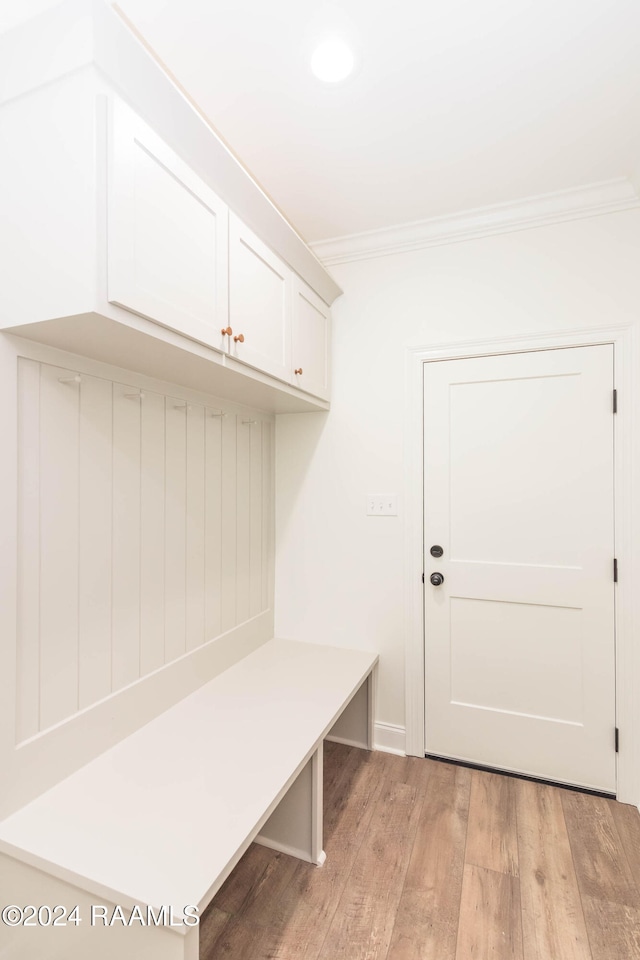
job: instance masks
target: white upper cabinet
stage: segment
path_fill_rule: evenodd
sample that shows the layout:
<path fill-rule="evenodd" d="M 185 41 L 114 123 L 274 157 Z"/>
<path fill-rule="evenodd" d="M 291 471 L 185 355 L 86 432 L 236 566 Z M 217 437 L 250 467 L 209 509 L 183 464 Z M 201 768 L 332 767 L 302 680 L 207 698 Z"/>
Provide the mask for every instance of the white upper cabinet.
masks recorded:
<path fill-rule="evenodd" d="M 330 396 L 330 350 L 331 320 L 329 308 L 319 296 L 303 281 L 295 275 L 294 281 L 292 345 L 292 356 L 293 376 L 291 382 L 301 389 L 327 401 Z"/>
<path fill-rule="evenodd" d="M 48 11 L 0 37 L 0 245 L 3 265 L 0 328 L 54 347 L 271 412 L 327 409 L 327 304 L 332 303 L 340 288 L 171 81 L 132 36 L 110 4 L 88 0 L 58 5 L 54 18 Z M 322 300 L 299 285 L 300 276 Z M 232 210 L 252 226 L 249 230 Z"/>
<path fill-rule="evenodd" d="M 228 297 L 228 273 L 227 248 L 228 208 L 204 182 L 131 110 L 119 100 L 111 103 L 109 122 L 107 182 L 108 194 L 108 263 L 107 280 L 109 301 L 217 349 L 224 347 L 221 329 L 227 325 Z"/>
<path fill-rule="evenodd" d="M 228 335 L 230 356 L 287 382 L 292 382 L 291 351 L 292 271 L 265 244 L 231 212 L 229 218 L 229 324 L 233 333 Z"/>

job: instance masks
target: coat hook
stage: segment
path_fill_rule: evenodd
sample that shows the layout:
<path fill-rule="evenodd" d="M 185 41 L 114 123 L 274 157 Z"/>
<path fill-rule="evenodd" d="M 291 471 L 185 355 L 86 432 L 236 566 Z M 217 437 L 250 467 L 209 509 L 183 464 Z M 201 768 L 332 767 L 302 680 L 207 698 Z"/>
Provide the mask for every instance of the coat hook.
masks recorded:
<path fill-rule="evenodd" d="M 257 423 L 257 421 L 252 419 L 245 419 L 243 420 L 242 421 L 243 425 L 253 425 Z"/>
<path fill-rule="evenodd" d="M 186 410 L 187 412 L 191 411 L 192 407 L 192 406 L 185 401 L 185 402 L 180 403 L 176 404 L 175 403 L 173 408 L 176 410 Z"/>
<path fill-rule="evenodd" d="M 64 378 L 59 378 L 59 382 L 62 384 L 71 384 L 75 383 L 77 384 L 81 383 L 81 377 L 79 374 L 73 375 L 75 376 Z"/>
<path fill-rule="evenodd" d="M 218 411 L 216 412 L 211 412 L 211 416 L 215 418 L 226 418 L 228 414 L 223 411 Z"/>
<path fill-rule="evenodd" d="M 145 396 L 145 395 L 141 390 L 139 393 L 133 394 L 126 394 L 123 396 L 127 399 L 136 400 L 143 400 Z"/>

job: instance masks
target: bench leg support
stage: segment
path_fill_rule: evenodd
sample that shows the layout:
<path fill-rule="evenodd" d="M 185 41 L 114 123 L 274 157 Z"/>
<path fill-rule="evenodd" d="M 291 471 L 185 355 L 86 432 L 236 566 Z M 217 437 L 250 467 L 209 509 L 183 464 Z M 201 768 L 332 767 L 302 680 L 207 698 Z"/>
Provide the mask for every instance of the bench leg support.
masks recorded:
<path fill-rule="evenodd" d="M 322 743 L 318 748 L 296 778 L 256 838 L 256 842 L 268 847 L 320 866 L 324 863 L 326 857 L 322 848 L 323 840 L 323 760 Z"/>

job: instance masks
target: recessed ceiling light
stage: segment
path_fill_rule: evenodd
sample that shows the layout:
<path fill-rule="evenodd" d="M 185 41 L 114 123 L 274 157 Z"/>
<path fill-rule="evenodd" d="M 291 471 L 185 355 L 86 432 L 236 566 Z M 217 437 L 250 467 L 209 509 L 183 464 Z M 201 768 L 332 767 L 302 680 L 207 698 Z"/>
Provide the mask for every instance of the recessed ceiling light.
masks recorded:
<path fill-rule="evenodd" d="M 355 60 L 353 53 L 343 40 L 337 38 L 333 38 L 324 41 L 317 46 L 311 58 L 311 68 L 316 77 L 327 83 L 335 83 L 343 80 L 353 71 Z"/>

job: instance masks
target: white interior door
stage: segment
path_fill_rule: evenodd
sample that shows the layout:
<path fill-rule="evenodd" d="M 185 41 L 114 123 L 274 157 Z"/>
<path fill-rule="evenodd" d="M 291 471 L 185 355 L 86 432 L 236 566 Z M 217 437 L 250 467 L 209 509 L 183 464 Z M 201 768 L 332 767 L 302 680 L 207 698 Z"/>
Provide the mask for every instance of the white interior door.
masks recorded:
<path fill-rule="evenodd" d="M 615 732 L 613 403 L 613 345 L 602 345 L 425 363 L 425 534 L 426 746 L 429 753 L 611 792 L 616 792 Z M 434 586 L 430 578 L 439 572 L 445 580 Z M 443 549 L 440 559 L 430 552 L 435 545 Z"/>

